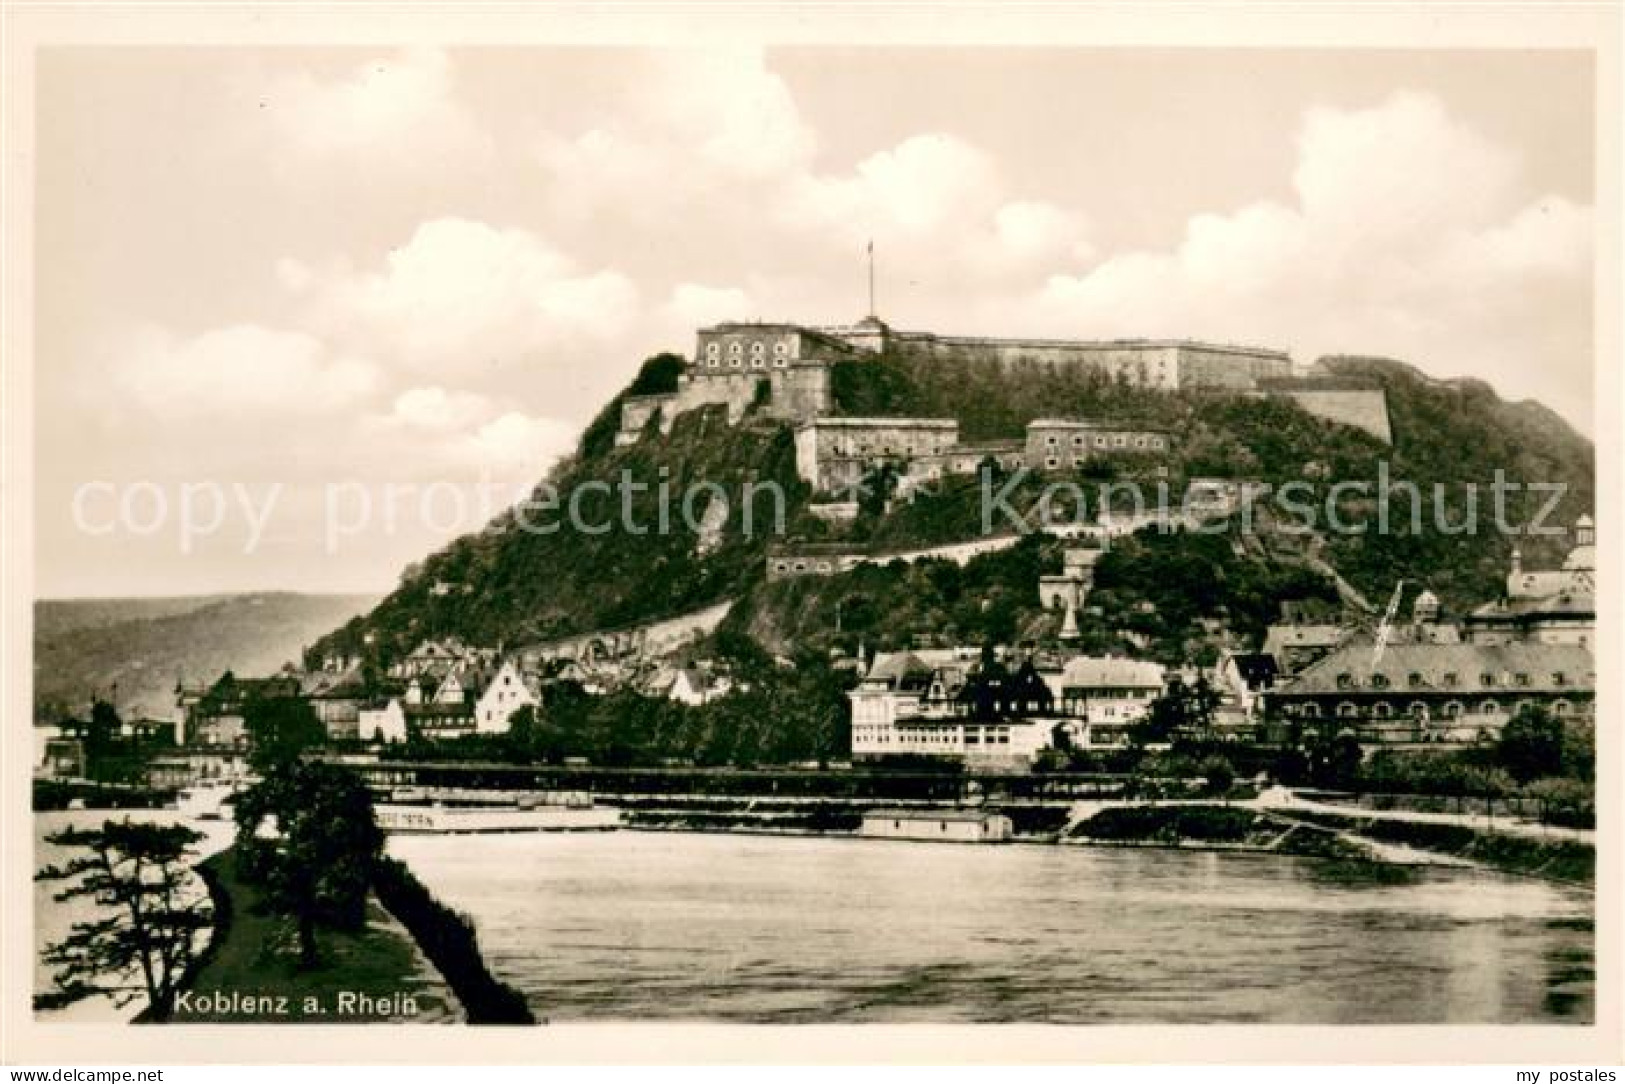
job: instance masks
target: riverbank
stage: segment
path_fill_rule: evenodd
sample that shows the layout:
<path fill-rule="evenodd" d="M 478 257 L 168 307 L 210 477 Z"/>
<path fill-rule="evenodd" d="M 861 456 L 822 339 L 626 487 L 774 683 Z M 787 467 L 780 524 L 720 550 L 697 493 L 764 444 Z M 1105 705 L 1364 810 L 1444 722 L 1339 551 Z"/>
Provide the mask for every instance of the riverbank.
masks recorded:
<path fill-rule="evenodd" d="M 1466 862 L 1513 874 L 1573 885 L 1591 886 L 1595 879 L 1595 849 L 1591 844 L 1564 837 L 1543 838 L 1527 834 L 1514 835 L 1485 827 L 1435 823 L 1327 812 L 1323 810 L 1273 811 L 1276 817 L 1339 832 L 1383 845 L 1395 845 L 1430 854 L 1455 863 Z"/>
<path fill-rule="evenodd" d="M 1594 847 L 1559 829 L 1550 829 L 1550 837 L 1378 814 L 1344 813 L 1241 801 L 1194 800 L 1153 803 L 1106 802 L 1074 821 L 1081 804 L 1057 802 L 987 803 L 986 809 L 1011 817 L 1015 843 L 1222 850 L 1408 865 L 1470 865 L 1567 884 L 1590 885 L 1594 879 Z M 714 797 L 685 799 L 653 798 L 617 802 L 629 828 L 659 831 L 775 836 L 858 836 L 865 811 L 878 806 L 868 801 Z"/>
<path fill-rule="evenodd" d="M 1100 810 L 1071 828 L 1061 842 L 1102 846 L 1170 847 L 1186 849 L 1223 850 L 1346 860 L 1381 861 L 1373 852 L 1330 828 L 1296 823 L 1247 808 L 1210 804 L 1118 805 Z"/>
<path fill-rule="evenodd" d="M 1278 819 L 1245 808 L 1210 804 L 1116 805 L 1101 809 L 1079 824 L 1070 824 L 1075 807 L 1071 803 L 988 805 L 988 810 L 1011 818 L 1014 843 L 1225 850 L 1353 860 L 1382 861 L 1373 849 L 1348 841 L 1336 830 Z M 868 804 L 860 803 L 751 800 L 713 799 L 676 808 L 661 802 L 636 803 L 625 809 L 626 827 L 643 830 L 773 836 L 778 835 L 857 837 Z"/>
<path fill-rule="evenodd" d="M 463 1012 L 445 982 L 419 950 L 406 930 L 374 899 L 369 899 L 365 924 L 359 931 L 322 930 L 320 966 L 309 970 L 299 970 L 296 940 L 286 922 L 261 911 L 258 891 L 238 878 L 235 850 L 228 849 L 202 862 L 197 869 L 208 885 L 217 913 L 213 940 L 177 999 L 173 1023 L 447 1023 L 461 1021 Z"/>

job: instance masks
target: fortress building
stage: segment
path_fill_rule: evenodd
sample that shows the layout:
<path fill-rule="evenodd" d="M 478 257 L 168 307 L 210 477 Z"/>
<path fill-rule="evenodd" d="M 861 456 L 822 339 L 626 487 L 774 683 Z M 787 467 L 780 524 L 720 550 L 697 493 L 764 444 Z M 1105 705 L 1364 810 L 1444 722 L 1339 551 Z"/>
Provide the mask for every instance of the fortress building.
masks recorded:
<path fill-rule="evenodd" d="M 822 328 L 822 332 L 868 354 L 895 347 L 942 358 L 970 358 L 1010 366 L 1023 362 L 1076 366 L 1095 370 L 1108 379 L 1134 386 L 1170 391 L 1195 388 L 1252 389 L 1262 380 L 1289 378 L 1293 370 L 1290 356 L 1281 350 L 1183 340 L 1122 339 L 1116 340 L 1082 340 L 949 336 L 930 332 L 893 330 L 877 318 L 870 317 L 854 326 Z"/>
<path fill-rule="evenodd" d="M 798 424 L 820 419 L 832 413 L 831 369 L 839 361 L 861 361 L 891 349 L 946 359 L 966 359 L 1012 369 L 1025 365 L 1075 368 L 1092 372 L 1111 382 L 1159 391 L 1204 390 L 1289 396 L 1311 414 L 1364 429 L 1386 442 L 1391 439 L 1382 391 L 1321 388 L 1313 383 L 1294 382 L 1291 357 L 1281 350 L 1184 340 L 1082 340 L 948 336 L 932 332 L 895 330 L 871 315 L 856 324 L 818 327 L 786 322 L 726 322 L 697 330 L 694 352 L 675 392 L 624 399 L 617 444 L 634 444 L 652 423 L 665 433 L 678 415 L 707 406 L 722 406 L 731 425 L 756 406 L 769 418 Z M 1099 451 L 1124 451 L 1109 445 Z"/>
<path fill-rule="evenodd" d="M 1083 467 L 1090 459 L 1112 458 L 1130 455 L 1162 455 L 1171 449 L 1170 435 L 1162 431 L 1133 425 L 1086 420 L 1058 419 L 1038 419 L 1028 424 L 1026 432 L 1025 457 L 1028 466 L 1036 470 L 1052 470 Z"/>
<path fill-rule="evenodd" d="M 839 490 L 857 484 L 872 467 L 891 462 L 905 470 L 920 457 L 938 457 L 958 444 L 959 423 L 954 419 L 893 417 L 883 418 L 826 417 L 797 425 L 795 440 L 798 474 L 819 490 Z"/>

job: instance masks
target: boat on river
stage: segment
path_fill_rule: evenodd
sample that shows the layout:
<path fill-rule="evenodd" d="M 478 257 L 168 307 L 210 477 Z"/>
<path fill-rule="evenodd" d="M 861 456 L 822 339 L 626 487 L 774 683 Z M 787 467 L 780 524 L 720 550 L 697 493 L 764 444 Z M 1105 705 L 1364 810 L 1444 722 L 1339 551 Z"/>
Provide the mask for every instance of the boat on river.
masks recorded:
<path fill-rule="evenodd" d="M 577 791 L 511 793 L 449 789 L 399 788 L 374 803 L 378 827 L 395 834 L 434 834 L 611 830 L 621 826 L 620 810 L 598 806 L 590 793 Z"/>

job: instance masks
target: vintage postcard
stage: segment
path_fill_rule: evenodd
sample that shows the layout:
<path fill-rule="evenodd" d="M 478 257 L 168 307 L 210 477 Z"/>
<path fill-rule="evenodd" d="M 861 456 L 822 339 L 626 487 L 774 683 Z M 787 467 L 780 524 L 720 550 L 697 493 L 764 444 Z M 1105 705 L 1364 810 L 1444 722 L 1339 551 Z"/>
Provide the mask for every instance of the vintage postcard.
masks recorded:
<path fill-rule="evenodd" d="M 583 1060 L 1482 1061 L 1600 1064 L 1619 1061 L 1619 7 L 1384 8 L 1352 19 L 1289 8 L 755 9 L 259 10 L 39 6 L 6 12 L 6 1060 L 480 1062 Z"/>

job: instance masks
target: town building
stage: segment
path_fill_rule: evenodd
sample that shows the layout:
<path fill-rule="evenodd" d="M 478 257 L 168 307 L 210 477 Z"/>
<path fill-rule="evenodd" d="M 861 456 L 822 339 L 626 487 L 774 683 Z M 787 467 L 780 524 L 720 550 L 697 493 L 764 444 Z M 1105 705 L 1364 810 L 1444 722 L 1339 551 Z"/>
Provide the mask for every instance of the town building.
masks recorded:
<path fill-rule="evenodd" d="M 1263 704 L 1263 697 L 1273 689 L 1281 676 L 1276 658 L 1268 653 L 1225 652 L 1216 669 L 1216 684 L 1225 698 L 1234 704 L 1246 720 L 1253 720 L 1260 714 Z"/>
<path fill-rule="evenodd" d="M 1363 742 L 1386 744 L 1447 741 L 1474 741 L 1493 737 L 1525 705 L 1542 706 L 1558 717 L 1590 716 L 1594 707 L 1595 667 L 1591 652 L 1581 645 L 1530 641 L 1499 643 L 1398 643 L 1381 648 L 1361 637 L 1344 644 L 1266 694 L 1267 710 L 1272 719 L 1305 730 L 1350 730 Z"/>
<path fill-rule="evenodd" d="M 1298 673 L 1335 650 L 1353 635 L 1353 630 L 1337 623 L 1308 623 L 1289 622 L 1269 625 L 1259 653 L 1273 657 L 1278 674 L 1288 676 Z"/>
<path fill-rule="evenodd" d="M 861 683 L 848 694 L 852 712 L 852 752 L 855 760 L 902 756 L 919 756 L 958 759 L 970 767 L 986 770 L 1023 769 L 1054 740 L 1053 695 L 1029 658 L 1012 672 L 990 654 L 965 648 L 878 654 Z"/>
<path fill-rule="evenodd" d="M 387 744 L 407 741 L 408 735 L 405 710 L 400 698 L 395 697 L 383 702 L 376 702 L 363 706 L 358 713 L 358 732 L 362 741 Z"/>
<path fill-rule="evenodd" d="M 451 740 L 479 732 L 472 702 L 465 700 L 455 703 L 435 701 L 415 704 L 402 704 L 407 737 L 417 736 L 432 741 Z"/>
<path fill-rule="evenodd" d="M 229 781 L 246 781 L 250 774 L 246 751 L 240 748 L 187 746 L 154 757 L 148 761 L 146 768 L 146 784 L 152 788 L 162 790 L 179 790 L 202 783 Z"/>
<path fill-rule="evenodd" d="M 463 644 L 454 637 L 441 640 L 426 640 L 390 668 L 390 676 L 405 679 L 410 679 L 429 673 L 439 676 L 454 666 L 469 664 L 478 661 L 479 653 Z"/>
<path fill-rule="evenodd" d="M 1054 693 L 1054 713 L 1063 719 L 1069 736 L 1079 746 L 1119 746 L 1126 742 L 1130 728 L 1148 715 L 1153 704 L 1165 689 L 1165 673 L 1161 666 L 1153 662 L 1114 656 L 1079 656 L 1068 660 L 1060 671 L 1046 677 Z"/>
<path fill-rule="evenodd" d="M 509 729 L 512 716 L 524 707 L 539 708 L 541 704 L 540 690 L 529 681 L 511 658 L 503 662 L 485 685 L 474 705 L 477 733 L 505 733 Z"/>
<path fill-rule="evenodd" d="M 326 729 L 330 740 L 339 741 L 355 740 L 360 736 L 359 713 L 366 698 L 365 682 L 359 666 L 342 671 L 319 670 L 302 675 L 300 694 L 307 700 Z"/>
<path fill-rule="evenodd" d="M 1073 657 L 1063 662 L 1029 656 L 1012 666 L 993 654 L 964 648 L 879 653 L 849 696 L 854 761 L 913 755 L 959 759 L 969 767 L 991 770 L 1026 769 L 1038 754 L 1064 738 L 1080 748 L 1120 746 L 1164 690 L 1164 672 L 1156 663 L 1116 657 Z"/>
<path fill-rule="evenodd" d="M 1464 620 L 1465 637 L 1473 643 L 1491 644 L 1530 640 L 1546 643 L 1591 646 L 1595 640 L 1596 620 L 1595 587 L 1596 572 L 1594 523 L 1589 515 L 1582 515 L 1575 525 L 1575 544 L 1559 569 L 1531 570 L 1523 568 L 1520 550 L 1514 548 L 1501 597 L 1472 611 Z"/>
<path fill-rule="evenodd" d="M 237 678 L 229 669 L 202 694 L 194 697 L 189 690 L 184 694 L 185 712 L 184 741 L 187 745 L 245 747 L 249 744 L 245 715 L 248 704 L 258 699 L 295 698 L 301 695 L 301 680 L 298 674 L 286 671 L 267 678 Z"/>

